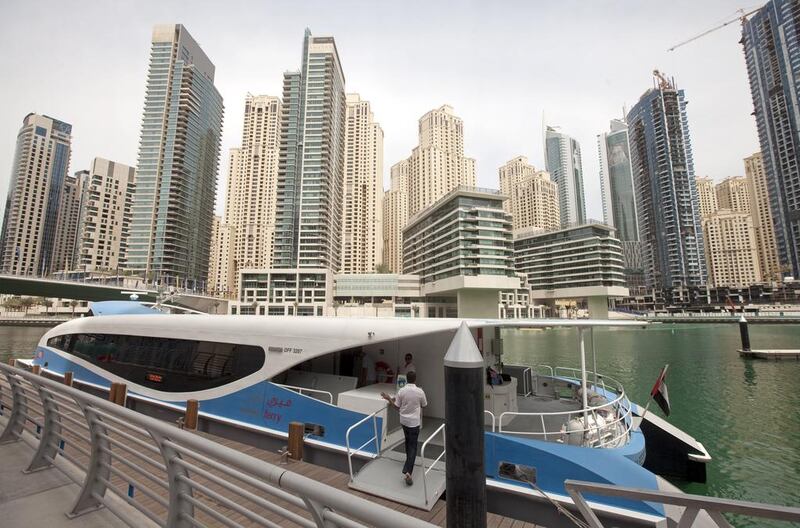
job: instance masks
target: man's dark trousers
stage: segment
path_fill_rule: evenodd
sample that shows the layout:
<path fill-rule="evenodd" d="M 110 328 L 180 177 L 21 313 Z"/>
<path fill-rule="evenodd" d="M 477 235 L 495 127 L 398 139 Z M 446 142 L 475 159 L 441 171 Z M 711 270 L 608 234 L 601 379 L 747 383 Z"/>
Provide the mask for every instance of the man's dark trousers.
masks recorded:
<path fill-rule="evenodd" d="M 406 460 L 403 469 L 403 474 L 412 474 L 417 454 L 418 444 L 418 438 L 420 430 L 420 426 L 414 427 L 408 427 L 404 425 L 402 427 L 404 432 Z"/>

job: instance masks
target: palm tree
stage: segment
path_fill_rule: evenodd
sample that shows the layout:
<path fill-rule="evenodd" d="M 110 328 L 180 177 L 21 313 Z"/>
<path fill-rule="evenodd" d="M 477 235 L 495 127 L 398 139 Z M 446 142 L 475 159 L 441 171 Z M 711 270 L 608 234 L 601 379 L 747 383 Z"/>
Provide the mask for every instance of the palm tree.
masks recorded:
<path fill-rule="evenodd" d="M 76 300 L 71 300 L 69 304 L 71 308 L 71 314 L 74 319 L 75 316 L 75 308 L 78 304 L 78 301 Z"/>

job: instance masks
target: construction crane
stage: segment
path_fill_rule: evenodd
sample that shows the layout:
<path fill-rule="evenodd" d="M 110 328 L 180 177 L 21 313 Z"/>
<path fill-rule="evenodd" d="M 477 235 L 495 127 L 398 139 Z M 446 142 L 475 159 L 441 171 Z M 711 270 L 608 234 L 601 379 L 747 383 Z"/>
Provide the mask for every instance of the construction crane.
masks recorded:
<path fill-rule="evenodd" d="M 693 37 L 679 43 L 671 47 L 666 51 L 672 51 L 684 45 L 692 42 L 713 32 L 723 28 L 739 20 L 743 25 L 748 16 L 755 13 L 761 9 L 761 7 L 745 12 L 744 8 L 738 10 L 739 15 L 713 28 L 707 30 Z"/>
<path fill-rule="evenodd" d="M 653 75 L 658 79 L 659 83 L 659 88 L 663 90 L 669 90 L 674 88 L 672 82 L 661 72 L 657 69 L 653 69 Z"/>

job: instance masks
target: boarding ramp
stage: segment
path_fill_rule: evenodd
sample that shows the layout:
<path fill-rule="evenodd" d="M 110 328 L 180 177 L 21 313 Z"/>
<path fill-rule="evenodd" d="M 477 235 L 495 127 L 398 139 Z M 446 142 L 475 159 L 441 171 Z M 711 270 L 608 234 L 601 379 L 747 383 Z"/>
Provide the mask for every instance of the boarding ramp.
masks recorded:
<path fill-rule="evenodd" d="M 402 476 L 402 468 L 405 461 L 404 440 L 383 446 L 381 440 L 381 434 L 378 419 L 383 410 L 378 410 L 352 425 L 346 433 L 346 444 L 350 477 L 349 488 L 424 510 L 430 511 L 446 489 L 446 476 L 444 464 L 445 450 L 445 426 L 442 420 L 423 418 L 424 423 L 419 436 L 421 444 L 412 475 L 413 485 L 407 485 Z M 351 434 L 357 430 L 370 430 L 374 433 L 365 443 L 357 447 L 350 444 Z M 357 471 L 353 469 L 353 456 L 367 457 L 372 459 Z"/>
<path fill-rule="evenodd" d="M 129 526 L 266 526 L 272 528 L 289 524 L 305 528 L 377 526 L 403 528 L 432 528 L 431 524 L 382 506 L 214 442 L 168 423 L 141 414 L 36 374 L 0 364 L 0 445 L 5 455 L 9 446 L 29 445 L 35 453 L 22 473 L 58 471 L 73 482 L 68 488 L 76 493 L 68 503 L 31 505 L 25 514 L 36 520 L 38 511 L 61 506 L 60 522 L 47 524 L 53 527 L 68 524 L 67 518 L 81 517 L 81 526 L 116 526 L 109 517 Z M 101 518 L 91 517 L 101 509 L 107 516 Z M 19 481 L 28 482 L 25 475 L 19 474 Z M 4 462 L 2 471 L 7 472 L 9 465 Z"/>

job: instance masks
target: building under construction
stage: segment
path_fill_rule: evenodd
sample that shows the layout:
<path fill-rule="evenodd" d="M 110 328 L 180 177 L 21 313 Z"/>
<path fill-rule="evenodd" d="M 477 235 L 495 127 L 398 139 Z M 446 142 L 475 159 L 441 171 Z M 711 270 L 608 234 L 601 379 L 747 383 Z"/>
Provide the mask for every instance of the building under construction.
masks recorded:
<path fill-rule="evenodd" d="M 632 171 L 636 197 L 640 240 L 643 244 L 643 260 L 647 286 L 667 288 L 706 284 L 705 256 L 686 107 L 687 102 L 683 91 L 676 88 L 674 82 L 655 70 L 655 86 L 645 93 L 627 115 Z"/>

